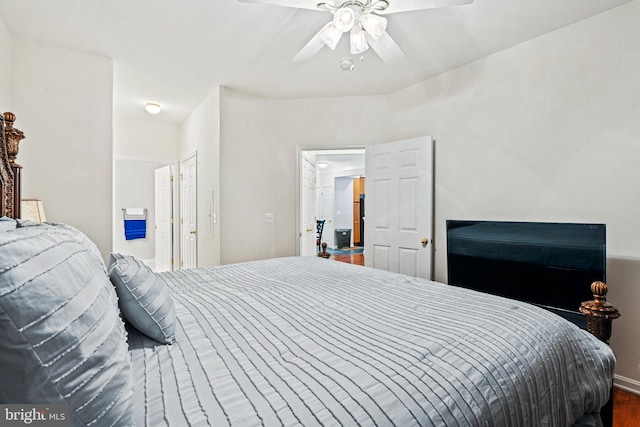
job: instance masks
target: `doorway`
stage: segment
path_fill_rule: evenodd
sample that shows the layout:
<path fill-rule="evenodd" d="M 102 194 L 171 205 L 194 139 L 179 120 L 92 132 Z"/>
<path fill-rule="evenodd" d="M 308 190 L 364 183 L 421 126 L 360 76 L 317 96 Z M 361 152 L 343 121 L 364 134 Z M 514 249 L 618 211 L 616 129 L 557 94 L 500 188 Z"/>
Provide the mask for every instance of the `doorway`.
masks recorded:
<path fill-rule="evenodd" d="M 348 230 L 349 242 L 343 250 L 353 247 L 354 243 L 361 242 L 364 236 L 360 229 L 362 221 L 360 211 L 360 178 L 364 179 L 365 167 L 365 147 L 344 147 L 346 148 L 298 149 L 298 159 L 299 163 L 297 216 L 298 220 L 298 242 L 297 253 L 302 256 L 316 255 L 318 248 L 316 241 L 318 234 L 317 221 L 323 221 L 321 241 L 326 243 L 330 252 L 338 250 L 338 239 L 342 240 L 346 235 L 335 236 L 338 230 Z M 313 245 L 309 244 L 312 236 Z M 357 190 L 357 198 L 353 197 Z M 354 179 L 358 181 L 355 186 Z"/>
<path fill-rule="evenodd" d="M 159 263 L 161 269 L 170 269 L 171 258 L 178 258 L 178 247 L 176 243 L 178 238 L 177 229 L 172 233 L 170 227 L 163 226 L 161 237 L 164 243 L 160 255 L 162 261 L 158 262 L 158 249 L 156 245 L 156 231 L 158 226 L 158 221 L 166 221 L 166 217 L 172 216 L 172 212 L 177 212 L 178 207 L 177 198 L 174 198 L 174 204 L 168 206 L 164 205 L 162 211 L 155 205 L 156 201 L 155 170 L 163 168 L 177 168 L 176 164 L 166 161 L 151 158 L 123 157 L 114 158 L 113 189 L 113 216 L 112 251 L 131 255 L 141 260 L 152 269 L 157 269 Z M 123 212 L 124 208 L 132 208 L 147 209 L 146 237 L 132 240 L 126 240 L 124 229 Z M 164 200 L 170 200 L 170 192 L 178 190 L 168 183 L 164 188 Z"/>
<path fill-rule="evenodd" d="M 332 159 L 324 156 L 332 156 L 339 159 L 353 153 L 348 150 L 356 150 L 357 154 L 366 152 L 363 170 L 356 173 L 346 168 L 339 174 L 325 174 L 333 179 L 339 176 L 358 175 L 367 178 L 367 183 L 364 222 L 364 233 L 361 237 L 365 243 L 365 265 L 384 270 L 393 271 L 412 276 L 433 278 L 434 178 L 434 144 L 430 135 L 411 139 L 371 145 L 367 147 L 335 149 L 298 149 L 298 193 L 297 214 L 300 219 L 301 205 L 301 161 L 303 154 L 315 162 L 317 182 L 315 188 L 318 202 L 317 219 L 325 221 L 322 241 L 326 241 L 329 248 L 336 248 L 339 220 L 338 216 L 343 212 L 335 207 L 337 186 L 326 182 L 323 171 L 329 171 Z M 299 220 L 297 224 L 299 235 L 297 253 L 301 254 L 303 222 Z M 335 204 L 333 209 L 325 208 L 330 203 Z M 353 243 L 353 236 L 349 235 L 349 244 Z M 350 234 L 356 224 L 350 224 Z"/>

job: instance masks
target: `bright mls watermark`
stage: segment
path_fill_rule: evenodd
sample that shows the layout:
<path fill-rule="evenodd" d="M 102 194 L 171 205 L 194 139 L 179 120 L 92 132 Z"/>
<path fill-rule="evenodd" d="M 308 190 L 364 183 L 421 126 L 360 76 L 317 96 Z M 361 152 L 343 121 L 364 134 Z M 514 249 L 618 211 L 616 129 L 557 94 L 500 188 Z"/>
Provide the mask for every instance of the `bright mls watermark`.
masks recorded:
<path fill-rule="evenodd" d="M 59 404 L 0 404 L 0 427 L 11 426 L 26 426 L 24 425 L 43 427 L 69 427 L 69 405 Z"/>

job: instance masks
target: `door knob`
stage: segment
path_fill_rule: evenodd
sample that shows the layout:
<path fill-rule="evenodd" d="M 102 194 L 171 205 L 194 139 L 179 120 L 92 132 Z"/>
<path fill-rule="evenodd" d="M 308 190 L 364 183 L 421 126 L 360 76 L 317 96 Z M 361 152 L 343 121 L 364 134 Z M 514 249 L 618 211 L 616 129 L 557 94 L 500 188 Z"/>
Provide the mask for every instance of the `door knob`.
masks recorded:
<path fill-rule="evenodd" d="M 189 234 L 196 234 L 196 231 L 194 230 L 189 232 L 191 233 Z"/>
<path fill-rule="evenodd" d="M 311 232 L 314 230 L 311 228 L 307 228 L 306 230 L 307 232 Z"/>
<path fill-rule="evenodd" d="M 425 237 L 421 240 L 421 242 L 423 247 L 427 247 L 425 246 L 429 243 L 429 239 Z"/>

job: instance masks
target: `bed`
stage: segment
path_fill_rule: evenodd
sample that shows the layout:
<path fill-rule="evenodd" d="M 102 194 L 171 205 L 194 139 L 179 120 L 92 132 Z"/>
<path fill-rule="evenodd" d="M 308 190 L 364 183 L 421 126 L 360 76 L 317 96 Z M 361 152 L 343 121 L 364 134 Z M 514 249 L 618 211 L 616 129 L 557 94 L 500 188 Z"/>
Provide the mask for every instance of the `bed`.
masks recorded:
<path fill-rule="evenodd" d="M 599 410 L 609 399 L 615 360 L 604 335 L 597 337 L 534 305 L 430 281 L 316 257 L 286 257 L 213 267 L 156 273 L 129 254 L 111 254 L 107 263 L 85 233 L 67 224 L 42 224 L 5 217 L 0 222 L 0 364 L 0 403 L 60 408 L 71 426 L 375 426 L 602 426 Z M 593 287 L 602 304 L 603 285 Z M 2 197 L 4 214 L 10 198 Z M 611 320 L 593 313 L 595 321 Z"/>

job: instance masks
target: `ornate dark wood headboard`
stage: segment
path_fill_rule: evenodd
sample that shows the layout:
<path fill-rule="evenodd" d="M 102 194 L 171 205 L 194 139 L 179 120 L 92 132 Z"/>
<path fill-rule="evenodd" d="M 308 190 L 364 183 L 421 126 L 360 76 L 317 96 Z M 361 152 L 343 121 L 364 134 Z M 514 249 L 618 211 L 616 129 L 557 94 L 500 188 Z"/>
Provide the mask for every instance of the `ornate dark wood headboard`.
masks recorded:
<path fill-rule="evenodd" d="M 19 142 L 24 138 L 24 133 L 12 126 L 16 118 L 13 113 L 7 112 L 0 116 L 0 216 L 7 216 L 13 218 L 20 218 L 21 182 L 21 166 L 15 162 L 18 151 Z"/>

